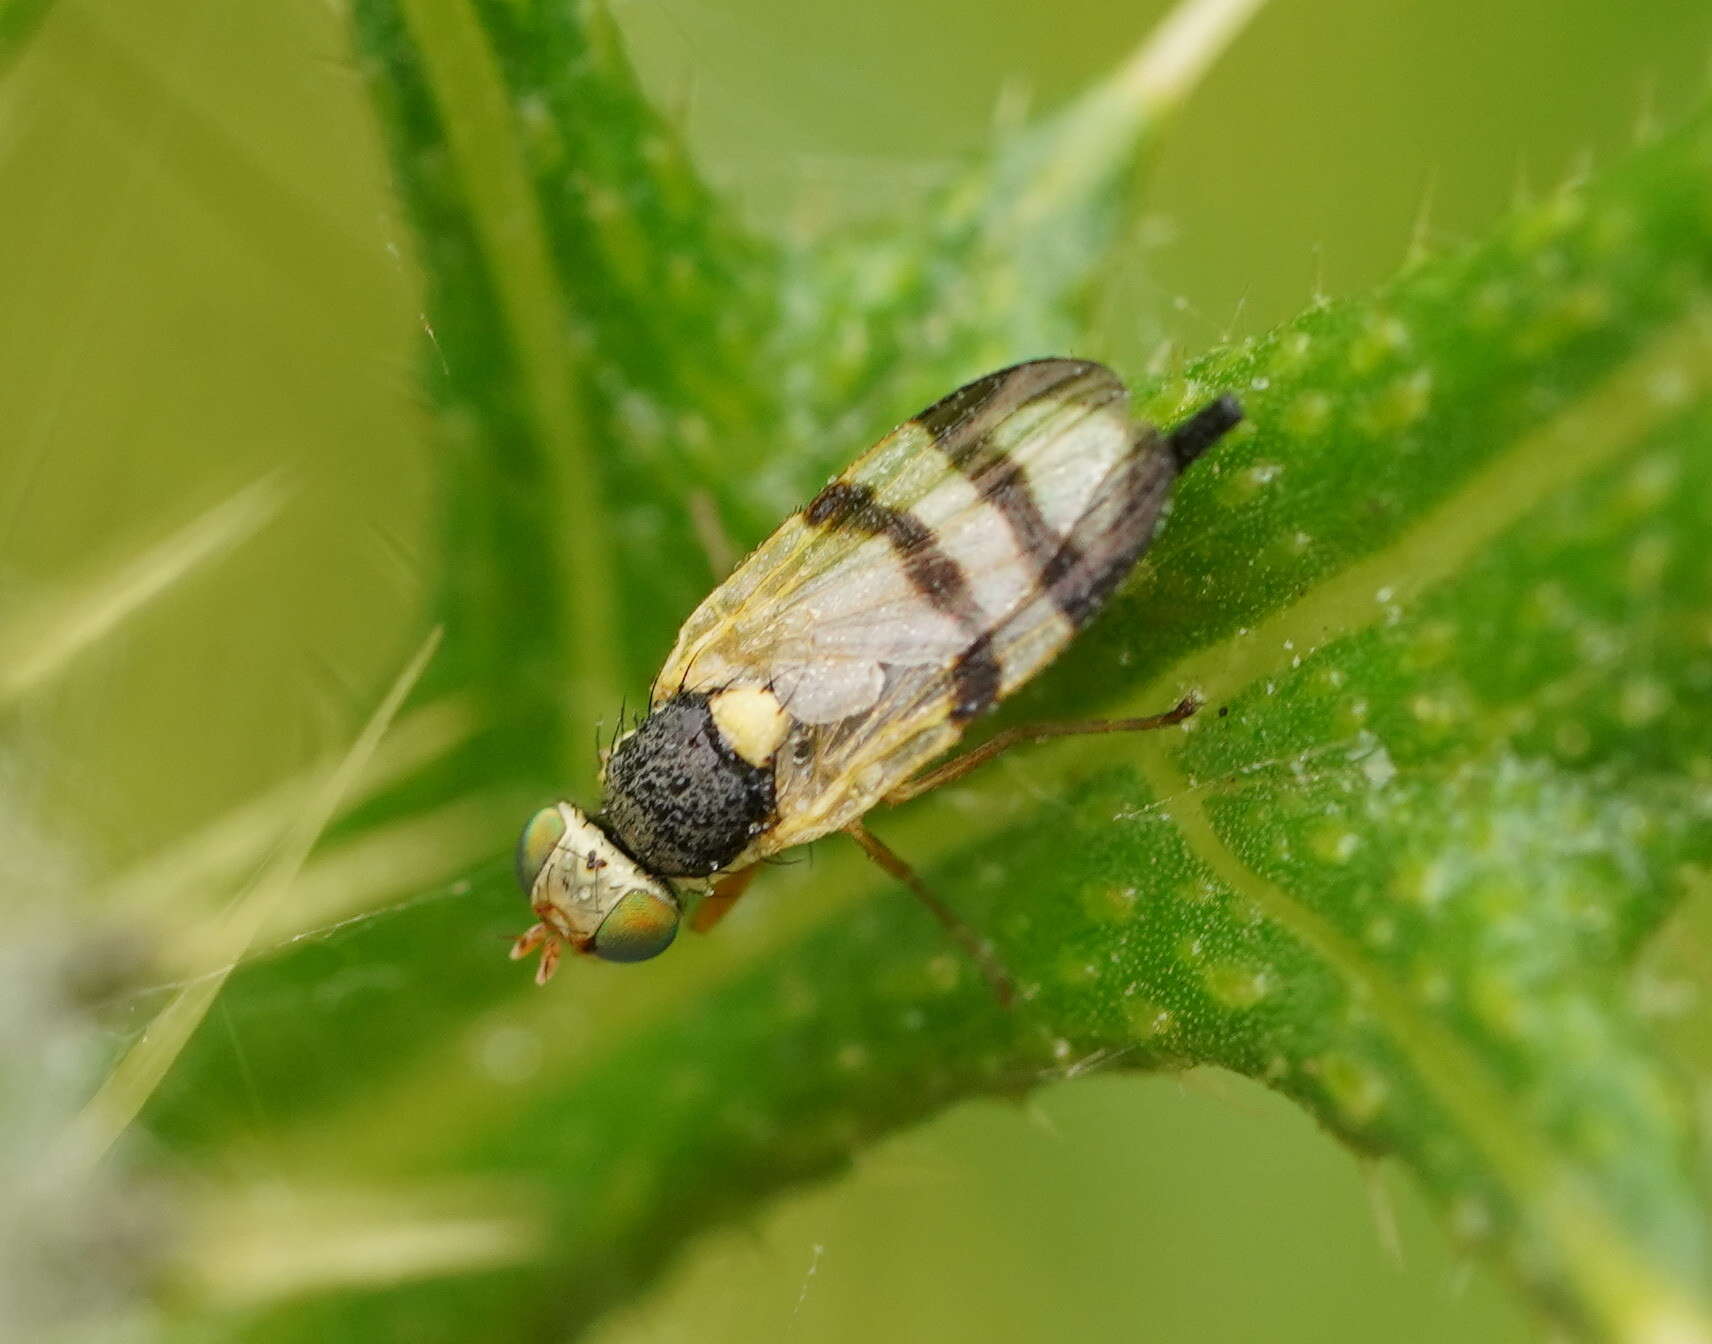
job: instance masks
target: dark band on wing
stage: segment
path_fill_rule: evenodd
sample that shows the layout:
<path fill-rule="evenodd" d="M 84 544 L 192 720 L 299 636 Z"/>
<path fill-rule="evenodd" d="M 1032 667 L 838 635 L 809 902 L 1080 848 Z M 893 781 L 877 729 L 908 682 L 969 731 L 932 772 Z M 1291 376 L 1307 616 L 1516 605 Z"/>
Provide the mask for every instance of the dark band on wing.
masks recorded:
<path fill-rule="evenodd" d="M 1038 503 L 1024 467 L 993 442 L 992 432 L 1020 410 L 1045 396 L 1062 396 L 1067 385 L 1097 374 L 1103 381 L 1092 387 L 1097 404 L 1122 393 L 1121 385 L 1101 366 L 1078 361 L 1041 360 L 1000 371 L 957 390 L 916 418 L 941 453 L 1003 517 L 1017 545 L 1033 569 L 1037 583 L 1057 600 L 1061 594 L 1070 605 L 1059 608 L 1074 624 L 1084 619 L 1064 576 L 1083 569 L 1083 556 L 1076 544 L 1050 527 Z"/>
<path fill-rule="evenodd" d="M 996 701 L 1003 677 L 988 633 L 983 630 L 984 619 L 962 567 L 940 547 L 931 530 L 912 514 L 878 503 L 870 486 L 836 479 L 823 489 L 803 512 L 807 523 L 825 528 L 848 528 L 869 535 L 887 537 L 913 588 L 935 608 L 956 620 L 972 641 L 953 666 L 954 718 L 965 719 L 981 712 Z"/>
<path fill-rule="evenodd" d="M 878 502 L 871 487 L 861 483 L 836 480 L 828 484 L 803 511 L 806 521 L 819 527 L 850 529 L 867 535 L 887 537 L 916 590 L 941 611 L 978 628 L 981 617 L 962 567 L 940 547 L 930 528 L 913 515 Z"/>
<path fill-rule="evenodd" d="M 1056 532 L 1043 515 L 1023 466 L 984 438 L 959 442 L 938 440 L 947 458 L 971 483 L 982 499 L 998 510 L 1023 555 L 1028 559 L 1037 583 L 1051 591 L 1051 579 L 1060 568 L 1078 563 L 1081 554 L 1075 543 Z"/>
<path fill-rule="evenodd" d="M 1168 454 L 1150 450 L 1144 439 L 1141 450 L 1123 462 L 1121 479 L 1114 488 L 1122 501 L 1117 515 L 1099 536 L 1088 539 L 1082 551 L 1073 553 L 1068 545 L 1061 557 L 1056 558 L 1043 582 L 1054 605 L 1078 630 L 1092 618 L 1135 564 L 1152 539 L 1176 472 Z"/>
<path fill-rule="evenodd" d="M 980 439 L 998 422 L 1043 396 L 1059 392 L 1065 385 L 1096 374 L 1109 381 L 1110 395 L 1122 394 L 1121 384 L 1102 366 L 1086 361 L 1055 358 L 1030 361 L 990 373 L 950 393 L 915 417 L 915 422 L 936 438 Z"/>
<path fill-rule="evenodd" d="M 1055 606 L 1077 629 L 1088 623 L 1135 564 L 1152 539 L 1175 478 L 1243 419 L 1240 404 L 1228 394 L 1213 401 L 1164 435 L 1149 426 L 1138 426 L 1131 454 L 1121 466 L 1122 475 L 1114 488 L 1120 503 L 1116 517 L 1098 536 L 1084 536 L 1080 552 L 1068 543 L 1043 570 L 1042 582 Z"/>
<path fill-rule="evenodd" d="M 984 632 L 958 658 L 952 669 L 954 703 L 950 715 L 953 721 L 961 722 L 974 717 L 992 706 L 998 700 L 1002 684 L 1002 669 L 994 648 L 991 632 Z"/>
<path fill-rule="evenodd" d="M 870 486 L 839 480 L 830 483 L 808 506 L 804 515 L 809 524 L 830 528 L 847 528 L 867 535 L 887 537 L 914 589 L 934 607 L 957 620 L 973 636 L 984 622 L 962 567 L 940 547 L 931 530 L 912 514 L 878 503 Z"/>

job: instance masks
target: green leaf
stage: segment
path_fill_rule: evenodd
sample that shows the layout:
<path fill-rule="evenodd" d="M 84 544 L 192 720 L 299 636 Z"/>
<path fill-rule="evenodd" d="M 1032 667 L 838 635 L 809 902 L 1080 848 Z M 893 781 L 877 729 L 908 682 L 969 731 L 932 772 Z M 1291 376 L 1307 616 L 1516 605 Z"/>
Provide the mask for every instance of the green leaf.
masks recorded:
<path fill-rule="evenodd" d="M 346 1315 L 384 1338 L 571 1329 L 637 1292 L 687 1236 L 959 1099 L 1021 1092 L 1068 1066 L 1226 1066 L 1295 1098 L 1346 1144 L 1407 1163 L 1460 1237 L 1497 1257 L 1540 1306 L 1579 1336 L 1628 1340 L 1712 1339 L 1705 1193 L 1694 1182 L 1688 1102 L 1635 1012 L 1628 973 L 1637 949 L 1685 893 L 1706 886 L 1712 775 L 1712 579 L 1699 545 L 1712 507 L 1712 113 L 1599 178 L 1524 209 L 1476 248 L 1419 262 L 1377 293 L 1329 306 L 1136 390 L 1145 414 L 1167 423 L 1221 390 L 1243 398 L 1249 424 L 1192 473 L 1143 572 L 1064 662 L 1006 711 L 1010 720 L 1162 710 L 1192 691 L 1204 707 L 1181 731 L 1040 748 L 876 824 L 998 948 L 1026 995 L 1005 1013 L 929 922 L 854 857 L 828 847 L 812 873 L 777 874 L 776 917 L 641 969 L 581 966 L 538 995 L 499 953 L 525 914 L 499 861 L 450 845 L 437 860 L 472 872 L 474 899 L 421 901 L 233 972 L 222 1002 L 233 1035 L 199 1034 L 145 1117 L 173 1150 L 244 1172 L 250 1115 L 300 1193 L 291 1216 L 259 1208 L 237 1178 L 209 1198 L 215 1214 L 242 1208 L 254 1256 L 210 1242 L 191 1256 L 201 1303 L 245 1308 L 256 1337 L 314 1337 L 322 1304 L 287 1294 L 339 1281 Z M 837 235 L 757 240 L 728 220 L 633 83 L 603 13 L 591 6 L 363 0 L 357 26 L 428 281 L 426 371 L 443 469 L 446 649 L 427 699 L 475 707 L 476 737 L 348 822 L 349 834 L 373 843 L 462 798 L 500 814 L 591 774 L 590 732 L 626 688 L 639 697 L 678 620 L 711 581 L 691 557 L 697 508 L 749 543 L 880 428 L 988 365 L 1077 343 L 1088 288 L 1119 235 L 1132 161 L 1158 103 L 1119 95 L 1142 60 L 908 216 Z M 478 1057 L 496 1041 L 527 1041 L 536 1070 L 504 1091 L 483 1086 Z"/>
<path fill-rule="evenodd" d="M 0 5 L 0 76 L 4 76 L 18 59 L 50 12 L 53 0 L 5 0 Z"/>

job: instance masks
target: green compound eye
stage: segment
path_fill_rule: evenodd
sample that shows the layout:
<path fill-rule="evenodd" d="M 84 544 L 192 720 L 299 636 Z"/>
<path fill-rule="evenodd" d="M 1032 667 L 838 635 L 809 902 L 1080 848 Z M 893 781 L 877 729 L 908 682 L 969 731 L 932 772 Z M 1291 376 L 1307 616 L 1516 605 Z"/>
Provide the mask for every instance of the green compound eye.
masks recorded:
<path fill-rule="evenodd" d="M 653 958 L 668 947 L 675 937 L 679 916 L 677 907 L 646 891 L 631 891 L 624 896 L 601 923 L 596 933 L 592 949 L 599 958 L 615 962 L 636 962 Z"/>
<path fill-rule="evenodd" d="M 516 853 L 516 870 L 519 884 L 526 897 L 532 893 L 536 878 L 566 830 L 566 822 L 556 807 L 545 807 L 536 812 L 525 825 L 519 837 Z"/>

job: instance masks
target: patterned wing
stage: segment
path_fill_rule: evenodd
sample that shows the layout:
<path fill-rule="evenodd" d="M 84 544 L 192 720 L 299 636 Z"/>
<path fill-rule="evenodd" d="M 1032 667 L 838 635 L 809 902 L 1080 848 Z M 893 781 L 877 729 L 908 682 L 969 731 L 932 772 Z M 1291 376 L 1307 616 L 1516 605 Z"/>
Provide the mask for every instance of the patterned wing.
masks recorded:
<path fill-rule="evenodd" d="M 789 520 L 690 616 L 655 686 L 655 704 L 682 690 L 705 691 L 744 685 L 769 687 L 795 722 L 776 769 L 779 824 L 765 836 L 764 853 L 804 841 L 861 815 L 885 791 L 956 742 L 964 724 L 1034 676 L 1093 614 L 1150 540 L 1177 466 L 1157 434 L 1130 421 L 1126 391 L 1113 373 L 1095 363 L 1056 359 L 1017 365 L 966 385 L 886 437 Z"/>

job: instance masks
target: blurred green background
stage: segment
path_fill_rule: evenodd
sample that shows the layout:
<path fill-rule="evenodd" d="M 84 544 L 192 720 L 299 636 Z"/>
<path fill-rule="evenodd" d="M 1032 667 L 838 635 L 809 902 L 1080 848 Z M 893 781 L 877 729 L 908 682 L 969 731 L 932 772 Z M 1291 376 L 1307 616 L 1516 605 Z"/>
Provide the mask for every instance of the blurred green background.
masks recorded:
<path fill-rule="evenodd" d="M 410 252 L 337 6 L 105 5 L 62 0 L 0 89 L 0 602 L 63 584 L 270 472 L 290 491 L 287 512 L 258 537 L 177 589 L 24 708 L 0 748 L 6 823 L 22 816 L 92 883 L 346 741 L 424 625 L 431 470 L 421 444 L 415 379 L 424 334 Z M 1424 1203 L 1397 1172 L 1364 1169 L 1292 1107 L 1241 1081 L 1198 1073 L 1184 1078 L 1087 1077 L 1045 1089 L 1027 1106 L 969 1105 L 865 1155 L 848 1179 L 786 1199 L 752 1224 L 708 1236 L 676 1265 L 658 1295 L 598 1331 L 604 1341 L 762 1339 L 1523 1339 L 1537 1328 L 1488 1270 L 1455 1262 Z M 1478 234 L 1516 196 L 1620 151 L 1648 115 L 1664 120 L 1701 93 L 1712 48 L 1712 16 L 1683 3 L 1276 0 L 1219 66 L 1163 140 L 1147 210 L 1105 310 L 1117 337 L 1162 325 L 1186 351 L 1270 325 L 1322 293 L 1350 294 L 1395 272 L 1418 237 L 1440 244 Z M 1128 50 L 1164 8 L 1096 0 L 999 8 L 966 0 L 882 0 L 866 5 L 659 2 L 615 8 L 648 85 L 684 128 L 710 175 L 764 229 L 902 196 L 985 143 L 996 120 L 1063 98 Z M 1675 930 L 1650 967 L 1690 1059 L 1712 1077 L 1707 1008 L 1673 991 L 1712 970 L 1706 915 Z M 123 925 L 124 913 L 81 908 L 71 896 L 72 919 Z M 25 913 L 32 891 L 5 893 Z"/>

